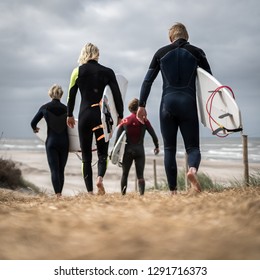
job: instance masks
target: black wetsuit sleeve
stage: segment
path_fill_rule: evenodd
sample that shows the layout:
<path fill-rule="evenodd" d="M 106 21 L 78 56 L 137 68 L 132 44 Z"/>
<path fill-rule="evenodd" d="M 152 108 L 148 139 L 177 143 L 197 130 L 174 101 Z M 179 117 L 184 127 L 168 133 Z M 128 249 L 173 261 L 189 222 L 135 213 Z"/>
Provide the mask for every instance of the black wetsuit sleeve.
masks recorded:
<path fill-rule="evenodd" d="M 139 98 L 139 106 L 144 107 L 146 106 L 146 103 L 150 93 L 151 89 L 151 87 L 160 70 L 160 68 L 159 59 L 158 59 L 156 54 L 155 54 L 151 62 L 148 70 L 145 77 L 141 87 L 140 97 Z"/>
<path fill-rule="evenodd" d="M 124 107 L 121 93 L 119 87 L 118 83 L 117 82 L 116 77 L 113 71 L 111 70 L 109 74 L 110 75 L 109 84 L 110 87 L 112 92 L 115 104 L 116 109 L 118 113 L 118 117 L 122 119 L 123 117 L 123 113 Z"/>
<path fill-rule="evenodd" d="M 146 129 L 151 136 L 154 144 L 156 148 L 159 148 L 159 143 L 158 138 L 152 126 L 148 120 L 145 122 L 146 128 Z"/>
<path fill-rule="evenodd" d="M 69 91 L 67 101 L 67 114 L 69 117 L 73 116 L 73 113 L 75 105 L 76 96 L 78 89 L 77 80 L 78 78 L 79 68 L 75 68 L 72 73 L 71 75 L 69 87 Z"/>
<path fill-rule="evenodd" d="M 38 122 L 42 119 L 44 115 L 43 114 L 43 107 L 41 107 L 34 117 L 31 122 L 31 126 L 33 130 L 36 130 Z"/>
<path fill-rule="evenodd" d="M 204 51 L 200 50 L 201 56 L 200 54 L 200 59 L 198 65 L 206 71 L 211 74 L 212 74 L 212 72 L 210 66 L 208 62 L 205 54 Z"/>
<path fill-rule="evenodd" d="M 123 125 L 119 125 L 118 128 L 115 140 L 115 145 L 118 140 L 124 129 Z"/>

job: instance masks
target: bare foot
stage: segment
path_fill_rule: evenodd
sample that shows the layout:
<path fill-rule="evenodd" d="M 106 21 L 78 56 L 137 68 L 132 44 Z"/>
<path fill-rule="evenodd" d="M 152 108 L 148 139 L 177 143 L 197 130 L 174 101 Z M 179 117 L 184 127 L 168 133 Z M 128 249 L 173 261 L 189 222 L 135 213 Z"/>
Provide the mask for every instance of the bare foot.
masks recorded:
<path fill-rule="evenodd" d="M 100 175 L 97 179 L 97 181 L 96 185 L 98 189 L 98 193 L 96 194 L 100 195 L 104 195 L 105 193 L 105 191 L 103 183 L 103 179 Z"/>
<path fill-rule="evenodd" d="M 201 192 L 201 187 L 196 175 L 197 171 L 196 168 L 192 167 L 188 170 L 187 177 L 191 184 L 193 188 L 196 192 Z"/>
<path fill-rule="evenodd" d="M 170 195 L 173 196 L 173 195 L 177 195 L 177 190 L 172 190 L 174 191 L 170 191 Z"/>

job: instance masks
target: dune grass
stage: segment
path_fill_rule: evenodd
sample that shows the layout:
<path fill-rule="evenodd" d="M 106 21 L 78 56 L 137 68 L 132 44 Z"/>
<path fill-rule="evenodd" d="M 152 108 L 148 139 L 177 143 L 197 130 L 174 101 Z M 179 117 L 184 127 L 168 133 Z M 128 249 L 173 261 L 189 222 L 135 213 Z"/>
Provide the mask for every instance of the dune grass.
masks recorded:
<path fill-rule="evenodd" d="M 23 178 L 22 173 L 20 169 L 14 161 L 1 158 L 0 159 L 0 187 L 3 188 L 14 190 L 22 190 L 31 192 L 40 193 L 40 192 L 39 188 L 30 182 L 29 182 Z"/>
<path fill-rule="evenodd" d="M 15 162 L 9 159 L 0 158 L 0 188 L 4 188 L 14 190 L 20 190 L 37 193 L 41 193 L 40 189 L 32 183 L 24 179 L 21 171 Z M 198 173 L 198 178 L 202 188 L 204 191 L 219 192 L 223 190 L 228 187 L 244 187 L 249 186 L 251 187 L 260 186 L 260 170 L 250 174 L 249 177 L 249 183 L 247 184 L 242 180 L 237 180 L 235 179 L 224 185 L 216 182 L 212 180 L 208 174 L 204 173 Z M 179 171 L 177 179 L 177 186 L 179 191 L 186 191 L 186 182 L 185 169 Z M 148 189 L 149 192 L 154 190 L 161 191 L 167 191 L 168 187 L 166 179 L 157 184 L 157 188 L 153 187 Z"/>
<path fill-rule="evenodd" d="M 249 182 L 247 185 L 243 180 L 239 180 L 235 179 L 230 181 L 226 184 L 221 184 L 212 180 L 208 174 L 204 173 L 198 173 L 198 179 L 201 185 L 202 189 L 202 190 L 206 191 L 217 192 L 223 191 L 225 189 L 229 187 L 247 187 L 245 186 L 252 187 L 259 187 L 260 185 L 260 171 L 256 171 L 258 172 L 251 173 L 249 176 Z M 178 174 L 177 181 L 177 187 L 179 191 L 182 191 L 186 190 L 185 174 L 185 170 L 181 170 Z M 166 180 L 160 182 L 157 186 L 157 188 L 154 187 L 149 190 L 164 190 L 162 191 L 168 190 L 168 186 Z"/>
<path fill-rule="evenodd" d="M 198 179 L 200 183 L 203 190 L 212 191 L 216 191 L 214 192 L 221 191 L 226 187 L 223 185 L 213 181 L 210 177 L 210 176 L 205 173 L 198 173 Z M 177 187 L 179 191 L 183 191 L 186 190 L 186 181 L 185 170 L 181 170 L 178 174 L 177 181 Z M 168 190 L 168 185 L 165 179 L 158 184 L 157 183 L 157 188 L 154 187 L 149 190 L 155 190 L 155 189 L 164 191 L 167 190 Z"/>
<path fill-rule="evenodd" d="M 250 174 L 249 173 L 248 183 L 247 183 L 242 180 L 236 180 L 230 181 L 230 185 L 232 185 L 234 187 L 243 187 L 247 186 L 254 187 L 260 186 L 260 170 L 259 170 Z"/>

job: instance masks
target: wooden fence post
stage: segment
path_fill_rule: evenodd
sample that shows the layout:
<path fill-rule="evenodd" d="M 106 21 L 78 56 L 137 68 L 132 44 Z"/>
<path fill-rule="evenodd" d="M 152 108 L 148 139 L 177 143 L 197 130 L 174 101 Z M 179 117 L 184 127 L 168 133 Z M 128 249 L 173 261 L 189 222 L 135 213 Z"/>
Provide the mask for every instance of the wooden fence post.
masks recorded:
<path fill-rule="evenodd" d="M 138 192 L 138 181 L 136 171 L 135 174 L 135 191 Z"/>
<path fill-rule="evenodd" d="M 157 181 L 157 174 L 156 165 L 156 161 L 154 158 L 153 162 L 153 166 L 154 176 L 154 186 L 156 190 L 158 188 Z"/>
<path fill-rule="evenodd" d="M 189 186 L 188 177 L 187 179 L 188 167 L 188 156 L 186 152 L 185 154 L 185 175 L 184 173 L 185 182 L 186 192 L 188 190 Z"/>
<path fill-rule="evenodd" d="M 242 135 L 243 151 L 243 156 L 244 172 L 244 180 L 246 185 L 248 186 L 249 184 L 249 173 L 248 156 L 248 139 L 247 135 Z"/>

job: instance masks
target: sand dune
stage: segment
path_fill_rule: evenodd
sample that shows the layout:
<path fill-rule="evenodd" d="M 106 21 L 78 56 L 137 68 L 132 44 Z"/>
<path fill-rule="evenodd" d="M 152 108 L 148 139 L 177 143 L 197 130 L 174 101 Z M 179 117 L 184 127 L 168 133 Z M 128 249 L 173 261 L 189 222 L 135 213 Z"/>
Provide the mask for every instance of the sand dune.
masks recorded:
<path fill-rule="evenodd" d="M 66 180 L 62 199 L 58 200 L 54 197 L 50 179 L 50 175 L 45 153 L 18 151 L 7 151 L 1 157 L 14 160 L 22 171 L 24 178 L 38 186 L 44 191 L 44 195 L 30 195 L 15 191 L 0 189 L 0 259 L 30 259 L 112 259 L 116 260 L 125 259 L 185 259 L 260 259 L 260 187 L 231 188 L 219 193 L 204 192 L 198 195 L 188 192 L 184 192 L 172 197 L 166 191 L 147 191 L 144 197 L 140 197 L 135 191 L 135 176 L 133 168 L 130 175 L 127 196 L 121 196 L 120 191 L 121 168 L 109 164 L 105 180 L 107 194 L 103 196 L 90 196 L 86 194 L 86 190 L 81 177 L 81 163 L 75 155 L 71 154 L 66 169 Z M 201 170 L 211 176 L 213 180 L 226 182 L 236 178 L 243 178 L 243 166 L 239 163 L 202 161 Z M 156 159 L 157 182 L 165 182 L 165 176 L 162 156 L 156 157 L 149 156 L 147 160 L 145 172 L 147 189 L 154 185 L 154 160 Z M 183 159 L 178 159 L 179 169 L 185 168 Z M 253 165 L 250 171 L 259 170 L 259 165 Z"/>

